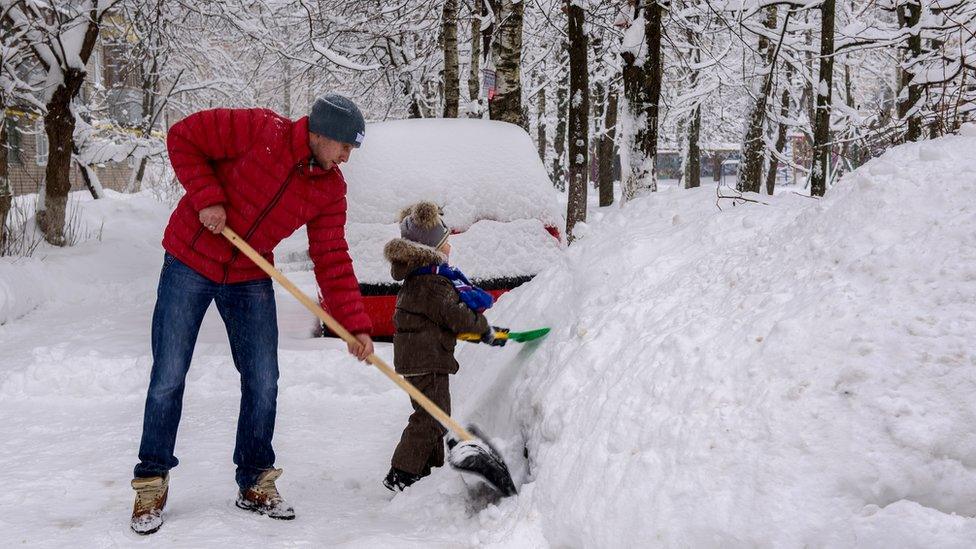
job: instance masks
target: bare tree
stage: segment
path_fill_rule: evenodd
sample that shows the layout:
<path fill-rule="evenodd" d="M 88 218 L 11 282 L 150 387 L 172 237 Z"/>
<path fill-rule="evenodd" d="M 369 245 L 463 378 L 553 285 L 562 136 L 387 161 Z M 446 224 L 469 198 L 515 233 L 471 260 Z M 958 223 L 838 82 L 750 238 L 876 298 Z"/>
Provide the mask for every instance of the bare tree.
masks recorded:
<path fill-rule="evenodd" d="M 585 222 L 587 206 L 588 145 L 589 141 L 588 131 L 589 95 L 587 55 L 588 51 L 588 38 L 584 30 L 584 13 L 582 7 L 572 0 L 566 0 L 567 32 L 569 44 L 569 103 L 568 114 L 569 192 L 567 208 L 567 223 L 566 232 L 569 243 L 574 240 L 573 230 L 577 222 Z"/>
<path fill-rule="evenodd" d="M 546 107 L 546 87 L 542 84 L 540 79 L 536 77 L 536 84 L 538 89 L 536 93 L 537 101 L 536 123 L 537 141 L 537 148 L 540 158 L 544 163 L 546 158 L 547 142 Z"/>
<path fill-rule="evenodd" d="M 835 0 L 824 0 L 820 10 L 822 14 L 820 60 L 819 81 L 816 87 L 816 111 L 814 125 L 813 156 L 810 183 L 812 196 L 823 196 L 825 192 L 828 178 L 828 164 L 831 151 L 830 122 L 833 80 L 834 48 Z"/>
<path fill-rule="evenodd" d="M 776 73 L 776 60 L 785 37 L 791 12 L 787 11 L 778 43 L 773 47 L 765 37 L 760 38 L 760 51 L 764 53 L 764 75 L 761 87 L 756 95 L 756 100 L 749 121 L 745 138 L 742 145 L 742 159 L 737 180 L 737 189 L 744 192 L 759 192 L 761 188 L 766 148 L 765 134 L 767 119 L 767 105 L 773 90 L 773 85 Z M 777 6 L 769 6 L 767 10 L 767 16 L 764 27 L 771 30 L 777 27 Z"/>
<path fill-rule="evenodd" d="M 616 86 L 611 81 L 607 95 L 606 107 L 603 119 L 603 126 L 599 140 L 598 150 L 599 166 L 598 178 L 599 200 L 599 205 L 603 207 L 611 205 L 614 199 L 613 184 L 613 167 L 615 155 L 614 147 L 617 121 L 618 97 Z"/>
<path fill-rule="evenodd" d="M 554 186 L 560 190 L 565 189 L 566 142 L 569 88 L 569 60 L 568 53 L 569 47 L 568 42 L 562 40 L 560 49 L 555 109 L 556 113 L 556 122 L 553 143 L 554 154 L 552 176 Z"/>
<path fill-rule="evenodd" d="M 920 0 L 902 0 L 897 3 L 897 16 L 900 29 L 908 36 L 902 47 L 902 63 L 900 67 L 898 111 L 898 117 L 907 123 L 907 131 L 904 136 L 906 141 L 917 141 L 921 136 L 922 120 L 917 108 L 922 96 L 922 86 L 915 79 L 915 72 L 920 68 L 919 63 L 922 53 L 922 41 L 919 23 L 921 19 L 922 7 Z"/>
<path fill-rule="evenodd" d="M 492 52 L 496 73 L 496 92 L 494 97 L 489 103 L 489 115 L 491 119 L 509 122 L 528 129 L 528 122 L 523 115 L 521 75 L 521 63 L 523 36 L 523 17 L 525 3 L 521 0 L 491 0 L 497 28 L 497 36 L 492 45 Z"/>
<path fill-rule="evenodd" d="M 45 87 L 44 91 L 45 105 L 44 124 L 50 147 L 45 177 L 45 209 L 37 214 L 46 242 L 61 246 L 67 244 L 64 232 L 67 198 L 70 187 L 70 166 L 74 149 L 73 138 L 76 120 L 73 104 L 87 75 L 86 66 L 95 46 L 103 15 L 117 2 L 98 2 L 94 0 L 85 0 L 78 2 L 54 4 L 49 7 L 42 4 L 19 4 L 12 6 L 6 14 L 9 23 L 26 29 L 23 38 L 30 46 L 36 65 L 43 69 Z"/>
<path fill-rule="evenodd" d="M 484 0 L 473 0 L 470 30 L 470 67 L 468 79 L 468 85 L 469 99 L 474 102 L 479 100 L 481 91 L 480 82 L 481 40 L 482 42 L 481 29 L 481 18 L 484 14 L 485 9 Z"/>
<path fill-rule="evenodd" d="M 458 0 L 444 0 L 442 19 L 443 50 L 444 64 L 444 105 L 443 118 L 456 118 L 458 114 L 460 92 L 457 30 L 458 8 Z"/>

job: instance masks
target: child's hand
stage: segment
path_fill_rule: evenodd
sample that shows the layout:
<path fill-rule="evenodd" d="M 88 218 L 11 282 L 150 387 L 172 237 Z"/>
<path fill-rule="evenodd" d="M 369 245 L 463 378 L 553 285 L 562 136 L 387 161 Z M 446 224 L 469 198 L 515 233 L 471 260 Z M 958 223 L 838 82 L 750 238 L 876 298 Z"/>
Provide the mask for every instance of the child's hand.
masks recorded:
<path fill-rule="evenodd" d="M 483 335 L 481 341 L 491 346 L 504 346 L 507 342 L 508 338 L 507 335 L 510 329 L 491 326 L 489 330 Z"/>

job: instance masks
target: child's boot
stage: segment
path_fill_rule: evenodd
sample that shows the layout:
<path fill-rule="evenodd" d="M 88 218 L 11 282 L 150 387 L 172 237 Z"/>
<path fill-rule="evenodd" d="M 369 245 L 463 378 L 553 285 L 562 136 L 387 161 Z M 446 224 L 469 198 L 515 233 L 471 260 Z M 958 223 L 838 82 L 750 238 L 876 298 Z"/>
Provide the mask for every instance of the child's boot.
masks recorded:
<path fill-rule="evenodd" d="M 384 486 L 391 491 L 402 491 L 424 477 L 426 475 L 417 475 L 403 471 L 392 466 L 383 482 Z"/>

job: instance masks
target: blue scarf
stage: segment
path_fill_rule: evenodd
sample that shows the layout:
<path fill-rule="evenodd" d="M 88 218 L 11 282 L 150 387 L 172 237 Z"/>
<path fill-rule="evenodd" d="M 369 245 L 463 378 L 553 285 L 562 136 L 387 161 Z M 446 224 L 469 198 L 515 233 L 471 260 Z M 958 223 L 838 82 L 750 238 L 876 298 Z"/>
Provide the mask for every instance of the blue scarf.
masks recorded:
<path fill-rule="evenodd" d="M 466 277 L 460 270 L 445 263 L 440 265 L 433 265 L 421 267 L 413 271 L 410 275 L 429 274 L 433 274 L 442 276 L 450 280 L 458 292 L 462 302 L 475 312 L 482 313 L 493 305 L 493 299 L 491 295 L 479 287 L 472 285 Z"/>

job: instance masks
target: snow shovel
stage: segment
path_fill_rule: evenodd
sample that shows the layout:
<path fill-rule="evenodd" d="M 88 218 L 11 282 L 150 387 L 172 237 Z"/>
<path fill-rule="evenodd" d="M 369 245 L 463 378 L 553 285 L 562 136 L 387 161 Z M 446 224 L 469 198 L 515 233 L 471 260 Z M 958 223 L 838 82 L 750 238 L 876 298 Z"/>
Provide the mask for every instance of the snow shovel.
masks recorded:
<path fill-rule="evenodd" d="M 371 354 L 366 359 L 405 391 L 431 415 L 456 435 L 457 442 L 449 444 L 448 461 L 455 469 L 476 474 L 482 478 L 504 497 L 515 495 L 517 491 L 506 464 L 499 453 L 485 441 L 471 433 L 477 429 L 466 430 L 410 383 L 403 378 L 375 354 Z M 221 233 L 266 273 L 277 281 L 341 338 L 349 344 L 359 345 L 355 337 L 289 280 L 229 227 L 225 227 Z"/>
<path fill-rule="evenodd" d="M 532 341 L 542 338 L 549 333 L 550 328 L 540 328 L 540 329 L 518 332 L 496 332 L 495 337 L 499 339 L 505 339 L 521 343 Z M 481 340 L 482 335 L 473 333 L 462 333 L 458 335 L 457 339 L 472 342 L 477 342 Z"/>

